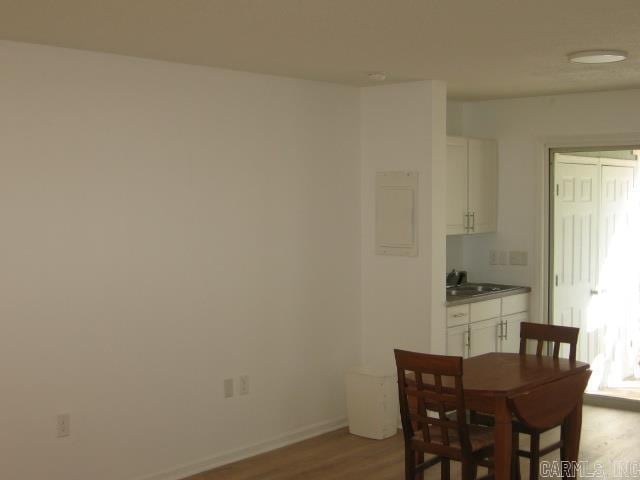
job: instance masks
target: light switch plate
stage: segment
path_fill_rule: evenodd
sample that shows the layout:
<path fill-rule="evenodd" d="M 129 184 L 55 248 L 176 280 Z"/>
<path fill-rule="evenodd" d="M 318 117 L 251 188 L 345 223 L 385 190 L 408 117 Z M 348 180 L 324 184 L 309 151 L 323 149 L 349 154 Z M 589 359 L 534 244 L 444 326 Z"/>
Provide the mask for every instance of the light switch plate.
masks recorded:
<path fill-rule="evenodd" d="M 248 375 L 244 375 L 239 377 L 239 395 L 248 395 L 249 393 L 249 377 Z"/>
<path fill-rule="evenodd" d="M 498 252 L 495 250 L 491 250 L 489 254 L 489 261 L 490 265 L 497 265 L 498 263 Z"/>
<path fill-rule="evenodd" d="M 58 438 L 70 436 L 70 415 L 71 414 L 67 413 L 57 415 L 56 420 L 57 424 L 56 425 L 56 434 Z"/>
<path fill-rule="evenodd" d="M 230 398 L 234 396 L 234 382 L 232 378 L 228 378 L 223 381 L 224 392 L 224 398 Z"/>
<path fill-rule="evenodd" d="M 526 266 L 528 262 L 528 256 L 526 251 L 509 251 L 509 264 L 512 265 L 522 266 Z"/>
<path fill-rule="evenodd" d="M 500 251 L 499 254 L 499 264 L 502 265 L 507 265 L 507 252 L 505 251 Z"/>

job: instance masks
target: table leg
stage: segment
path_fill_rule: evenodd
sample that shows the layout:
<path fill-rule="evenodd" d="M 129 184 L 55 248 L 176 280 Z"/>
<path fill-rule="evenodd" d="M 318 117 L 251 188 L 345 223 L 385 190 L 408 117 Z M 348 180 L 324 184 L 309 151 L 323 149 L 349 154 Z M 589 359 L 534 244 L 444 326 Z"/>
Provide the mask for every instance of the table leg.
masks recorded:
<path fill-rule="evenodd" d="M 572 463 L 573 468 L 568 469 L 563 468 L 563 479 L 576 478 L 577 474 L 576 467 L 576 463 L 578 460 L 582 418 L 582 395 L 576 406 L 570 414 L 565 420 L 561 428 L 561 434 L 563 442 L 563 446 L 561 449 L 561 460 Z"/>
<path fill-rule="evenodd" d="M 512 420 L 510 411 L 507 404 L 506 397 L 496 397 L 496 403 L 494 437 L 495 444 L 494 448 L 495 476 L 495 480 L 508 480 L 511 476 L 512 431 Z"/>

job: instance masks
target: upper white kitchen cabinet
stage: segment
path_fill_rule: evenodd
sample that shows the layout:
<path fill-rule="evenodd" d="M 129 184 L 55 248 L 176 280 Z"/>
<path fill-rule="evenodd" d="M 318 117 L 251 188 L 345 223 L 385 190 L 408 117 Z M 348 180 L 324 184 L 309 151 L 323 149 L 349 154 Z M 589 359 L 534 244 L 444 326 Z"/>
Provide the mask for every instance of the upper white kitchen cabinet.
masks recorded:
<path fill-rule="evenodd" d="M 458 137 L 448 137 L 447 144 L 446 181 L 447 234 L 457 234 L 466 233 L 468 214 L 468 143 L 467 139 Z"/>
<path fill-rule="evenodd" d="M 446 202 L 447 214 L 447 234 L 468 234 L 494 232 L 497 227 L 497 142 L 493 140 L 458 137 L 448 137 L 447 148 Z"/>

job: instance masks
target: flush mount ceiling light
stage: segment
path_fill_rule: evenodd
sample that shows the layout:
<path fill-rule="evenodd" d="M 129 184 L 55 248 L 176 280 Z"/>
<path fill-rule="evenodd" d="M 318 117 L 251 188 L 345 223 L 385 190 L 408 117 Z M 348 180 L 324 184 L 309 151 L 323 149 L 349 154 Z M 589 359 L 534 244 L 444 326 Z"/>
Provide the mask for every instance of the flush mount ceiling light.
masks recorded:
<path fill-rule="evenodd" d="M 573 63 L 592 64 L 612 63 L 626 60 L 628 56 L 627 52 L 615 50 L 588 50 L 571 53 L 568 56 L 569 61 Z"/>
<path fill-rule="evenodd" d="M 373 81 L 378 81 L 378 82 L 386 80 L 387 76 L 388 75 L 384 72 L 370 72 L 372 73 L 368 73 L 368 78 Z"/>

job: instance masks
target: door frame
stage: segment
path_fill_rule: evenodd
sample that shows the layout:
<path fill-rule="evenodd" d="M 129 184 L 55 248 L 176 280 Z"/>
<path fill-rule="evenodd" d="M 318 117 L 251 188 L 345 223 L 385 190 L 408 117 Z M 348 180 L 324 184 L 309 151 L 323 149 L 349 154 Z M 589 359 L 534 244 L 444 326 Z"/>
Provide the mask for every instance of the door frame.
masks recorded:
<path fill-rule="evenodd" d="M 552 162 L 554 154 L 571 151 L 598 151 L 614 148 L 627 149 L 637 149 L 640 144 L 640 133 L 548 137 L 536 139 L 537 158 L 542 160 L 535 167 L 535 201 L 534 218 L 535 222 L 533 260 L 533 284 L 531 304 L 532 319 L 538 318 L 543 323 L 550 323 L 552 315 L 551 292 L 553 271 L 551 267 L 553 238 L 553 187 L 554 183 Z M 640 402 L 597 394 L 585 394 L 585 403 L 612 408 L 640 411 Z"/>
<path fill-rule="evenodd" d="M 554 228 L 555 220 L 554 216 L 555 212 L 556 195 L 554 195 L 555 181 L 555 156 L 558 155 L 582 152 L 611 150 L 612 148 L 628 150 L 640 150 L 640 146 L 633 146 L 625 145 L 623 146 L 592 147 L 554 148 L 549 149 L 549 208 L 548 215 L 549 219 L 548 228 L 548 246 L 549 250 L 548 265 L 548 275 L 547 280 L 548 284 L 547 323 L 551 323 L 554 307 L 554 286 L 555 280 L 552 265 L 554 258 L 554 240 L 555 233 Z M 637 189 L 638 181 L 638 161 L 627 160 L 623 159 L 604 159 L 597 157 L 579 157 L 574 159 L 561 159 L 560 163 L 569 163 L 579 165 L 592 165 L 601 168 L 605 166 L 633 167 L 634 171 L 633 176 L 633 187 Z M 600 255 L 600 231 L 598 234 L 598 244 L 596 249 L 599 259 Z M 600 269 L 599 263 L 596 267 L 596 281 L 599 280 Z M 601 184 L 598 189 L 600 197 L 602 195 Z M 600 220 L 600 213 L 598 210 L 598 223 Z M 600 181 L 600 173 L 598 178 Z"/>
<path fill-rule="evenodd" d="M 626 149 L 637 149 L 640 144 L 640 132 L 635 133 L 542 137 L 535 140 L 538 161 L 535 170 L 534 239 L 532 261 L 534 267 L 532 273 L 531 315 L 533 319 L 540 319 L 541 323 L 550 323 L 550 292 L 552 271 L 551 270 L 552 249 L 553 219 L 553 207 L 551 194 L 552 174 L 551 162 L 553 158 L 553 153 L 565 151 L 595 151 L 615 148 Z"/>

